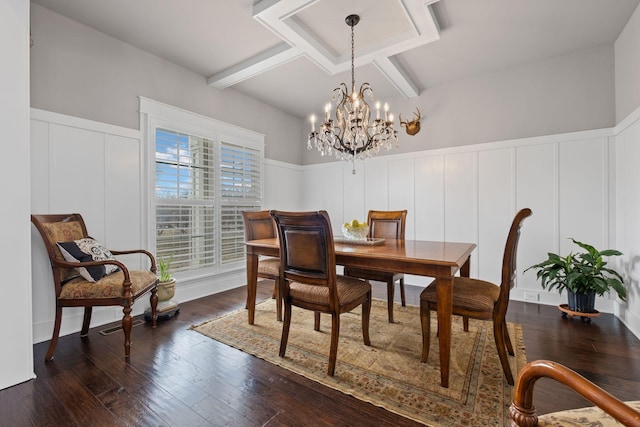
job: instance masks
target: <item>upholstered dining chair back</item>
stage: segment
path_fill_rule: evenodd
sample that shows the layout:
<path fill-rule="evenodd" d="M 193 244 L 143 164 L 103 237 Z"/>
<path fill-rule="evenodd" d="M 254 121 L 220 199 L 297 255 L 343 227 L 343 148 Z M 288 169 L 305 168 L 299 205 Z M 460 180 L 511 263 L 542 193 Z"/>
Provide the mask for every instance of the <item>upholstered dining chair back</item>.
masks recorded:
<path fill-rule="evenodd" d="M 275 217 L 280 237 L 280 250 L 281 264 L 285 279 L 291 281 L 303 281 L 310 284 L 328 287 L 330 299 L 335 295 L 336 272 L 335 267 L 335 252 L 333 236 L 329 216 L 325 211 L 311 212 L 276 212 Z"/>
<path fill-rule="evenodd" d="M 244 211 L 242 212 L 244 223 L 244 227 L 246 240 L 257 240 L 277 237 L 277 232 L 275 223 L 267 210 L 261 211 Z"/>
<path fill-rule="evenodd" d="M 123 306 L 122 328 L 125 336 L 125 358 L 130 356 L 130 340 L 132 324 L 131 308 L 136 299 L 150 291 L 151 321 L 155 329 L 157 322 L 157 288 L 156 263 L 155 258 L 150 252 L 141 249 L 127 250 L 108 250 L 89 236 L 82 216 L 77 213 L 70 214 L 53 214 L 31 215 L 31 220 L 41 236 L 49 257 L 53 278 L 55 293 L 56 311 L 52 338 L 44 360 L 53 359 L 61 324 L 63 307 L 84 307 L 84 318 L 80 336 L 88 335 L 93 306 Z M 148 260 L 149 270 L 129 270 L 126 265 L 115 258 L 116 255 L 139 254 Z"/>
<path fill-rule="evenodd" d="M 369 332 L 369 321 L 371 306 L 371 287 L 368 282 L 360 279 L 336 274 L 336 262 L 334 242 L 330 219 L 326 211 L 308 212 L 294 212 L 270 211 L 277 225 L 279 237 L 282 282 L 281 287 L 284 310 L 283 327 L 279 355 L 285 357 L 292 314 L 292 305 L 314 312 L 314 330 L 320 331 L 320 313 L 331 314 L 331 334 L 327 375 L 333 376 L 337 358 L 338 339 L 340 328 L 340 315 L 362 305 L 362 329 L 364 345 L 370 345 Z"/>
<path fill-rule="evenodd" d="M 376 238 L 396 239 L 401 240 L 405 239 L 405 229 L 407 213 L 407 210 L 391 211 L 383 211 L 369 210 L 367 222 L 369 226 L 369 237 Z"/>
<path fill-rule="evenodd" d="M 244 223 L 245 237 L 247 241 L 252 240 L 259 240 L 277 237 L 277 229 L 275 223 L 268 210 L 260 211 L 242 211 Z M 282 320 L 282 306 L 279 295 L 280 260 L 276 257 L 262 257 L 258 262 L 258 269 L 257 276 L 262 278 L 269 279 L 274 281 L 274 285 L 272 297 L 276 299 L 276 316 L 278 321 Z"/>

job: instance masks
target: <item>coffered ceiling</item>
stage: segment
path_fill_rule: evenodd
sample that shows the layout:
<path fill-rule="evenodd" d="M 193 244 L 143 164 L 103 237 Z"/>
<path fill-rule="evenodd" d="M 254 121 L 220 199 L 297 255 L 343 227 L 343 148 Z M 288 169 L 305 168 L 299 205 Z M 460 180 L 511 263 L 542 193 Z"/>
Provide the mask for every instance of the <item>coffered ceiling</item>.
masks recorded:
<path fill-rule="evenodd" d="M 639 0 L 237 0 L 32 0 L 46 8 L 161 57 L 203 76 L 209 85 L 224 90 L 231 88 L 299 117 L 319 112 L 330 98 L 332 89 L 342 82 L 350 83 L 351 33 L 344 17 L 354 13 L 362 18 L 355 27 L 356 85 L 367 81 L 372 85 L 378 99 L 411 99 L 434 86 L 577 51 L 613 43 L 637 6 Z"/>

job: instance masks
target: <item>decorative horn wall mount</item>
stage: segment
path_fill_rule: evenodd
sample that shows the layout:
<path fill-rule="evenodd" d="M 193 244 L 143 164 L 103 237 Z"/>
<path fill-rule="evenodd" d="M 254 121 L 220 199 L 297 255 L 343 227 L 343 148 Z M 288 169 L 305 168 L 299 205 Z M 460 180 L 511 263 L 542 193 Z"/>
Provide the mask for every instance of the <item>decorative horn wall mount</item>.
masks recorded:
<path fill-rule="evenodd" d="M 415 119 L 411 121 L 403 121 L 400 113 L 399 117 L 400 125 L 406 129 L 407 134 L 412 136 L 417 134 L 420 130 L 420 126 L 421 114 L 418 108 L 416 108 L 417 113 L 414 113 Z"/>

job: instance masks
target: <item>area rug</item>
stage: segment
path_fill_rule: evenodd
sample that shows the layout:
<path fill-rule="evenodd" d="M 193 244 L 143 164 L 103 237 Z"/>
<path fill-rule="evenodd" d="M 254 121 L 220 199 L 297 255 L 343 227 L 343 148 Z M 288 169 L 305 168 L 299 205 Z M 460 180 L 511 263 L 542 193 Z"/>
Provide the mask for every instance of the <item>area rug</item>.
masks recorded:
<path fill-rule="evenodd" d="M 395 323 L 388 323 L 386 301 L 373 300 L 370 323 L 371 347 L 365 346 L 362 337 L 360 308 L 342 315 L 336 368 L 334 377 L 327 376 L 330 329 L 330 315 L 322 315 L 321 332 L 313 331 L 313 313 L 294 307 L 286 357 L 278 357 L 282 323 L 276 320 L 274 299 L 257 304 L 254 325 L 247 325 L 247 311 L 243 309 L 191 328 L 209 337 L 275 364 L 325 385 L 429 426 L 498 426 L 509 425 L 508 408 L 511 402 L 513 388 L 505 380 L 495 346 L 491 322 L 470 321 L 469 332 L 463 332 L 461 318 L 453 317 L 449 389 L 439 386 L 440 377 L 436 317 L 432 313 L 431 348 L 427 363 L 420 363 L 421 337 L 419 307 L 395 305 L 394 310 Z M 515 350 L 515 357 L 509 357 L 514 378 L 526 361 L 520 325 L 508 324 L 509 331 Z"/>

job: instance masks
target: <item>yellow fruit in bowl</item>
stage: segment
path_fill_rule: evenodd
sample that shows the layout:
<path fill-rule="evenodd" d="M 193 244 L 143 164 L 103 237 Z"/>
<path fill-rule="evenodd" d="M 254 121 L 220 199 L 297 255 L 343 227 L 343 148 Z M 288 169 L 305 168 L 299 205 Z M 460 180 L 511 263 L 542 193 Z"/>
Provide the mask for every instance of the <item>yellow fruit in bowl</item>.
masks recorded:
<path fill-rule="evenodd" d="M 359 225 L 359 223 L 357 219 L 353 219 L 351 225 L 353 227 L 358 227 Z"/>
<path fill-rule="evenodd" d="M 343 227 L 347 228 L 351 227 L 351 224 L 347 222 L 348 223 L 344 223 L 343 226 Z"/>

